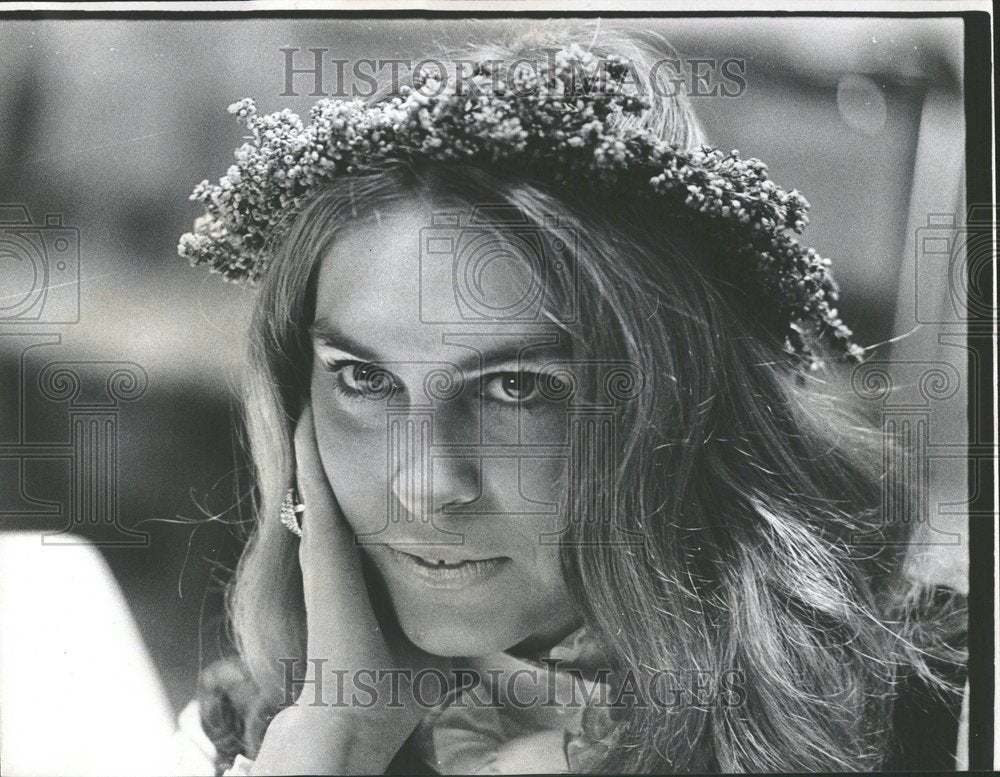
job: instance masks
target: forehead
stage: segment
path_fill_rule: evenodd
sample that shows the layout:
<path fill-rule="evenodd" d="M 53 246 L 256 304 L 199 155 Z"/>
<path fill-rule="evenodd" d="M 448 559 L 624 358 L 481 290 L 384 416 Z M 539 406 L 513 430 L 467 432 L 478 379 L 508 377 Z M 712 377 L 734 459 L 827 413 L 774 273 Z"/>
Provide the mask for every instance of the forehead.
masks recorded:
<path fill-rule="evenodd" d="M 465 335 L 509 342 L 520 339 L 530 341 L 545 333 L 564 341 L 566 328 L 546 314 L 543 267 L 535 244 L 517 232 L 509 232 L 504 228 L 467 228 L 435 211 L 410 202 L 344 228 L 322 260 L 316 288 L 316 317 L 350 339 L 387 358 L 413 358 L 414 354 L 436 354 L 455 349 L 455 337 Z"/>

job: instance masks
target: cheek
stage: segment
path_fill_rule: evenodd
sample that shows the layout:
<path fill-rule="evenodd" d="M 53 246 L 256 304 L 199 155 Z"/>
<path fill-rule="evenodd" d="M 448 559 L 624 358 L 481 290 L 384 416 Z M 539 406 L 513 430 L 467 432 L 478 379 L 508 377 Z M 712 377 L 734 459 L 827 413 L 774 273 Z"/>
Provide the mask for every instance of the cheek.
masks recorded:
<path fill-rule="evenodd" d="M 562 570 L 560 560 L 559 546 L 548 544 L 539 544 L 535 565 L 538 589 L 538 598 L 541 604 L 547 608 L 550 614 L 568 598 L 568 590 Z"/>
<path fill-rule="evenodd" d="M 491 524 L 491 528 L 498 529 L 510 540 L 509 549 L 518 551 L 525 560 L 542 557 L 546 544 L 564 523 L 564 505 L 556 479 L 559 475 L 548 462 L 507 459 L 491 459 L 481 462 L 482 493 L 486 496 L 478 502 L 491 514 L 480 520 Z"/>
<path fill-rule="evenodd" d="M 484 488 L 496 501 L 499 514 L 509 517 L 512 529 L 523 536 L 524 540 L 540 557 L 544 555 L 548 543 L 555 542 L 566 527 L 567 489 L 566 462 L 555 458 L 525 458 L 516 461 L 508 460 L 493 461 L 482 470 L 490 482 L 484 483 Z"/>
<path fill-rule="evenodd" d="M 507 604 L 518 625 L 524 629 L 526 638 L 530 633 L 541 632 L 556 628 L 577 616 L 577 604 L 570 591 L 562 571 L 558 546 L 546 545 L 537 545 L 537 552 L 531 570 L 525 570 L 524 582 L 513 589 Z"/>
<path fill-rule="evenodd" d="M 569 416 L 564 407 L 551 403 L 535 411 L 513 411 L 508 408 L 489 408 L 483 414 L 480 435 L 487 447 L 494 445 L 518 449 L 517 458 L 508 453 L 502 458 L 484 457 L 482 469 L 484 481 L 484 490 L 500 503 L 501 513 L 525 519 L 517 521 L 536 542 L 539 534 L 556 531 L 565 524 L 569 463 L 572 447 L 569 441 Z"/>
<path fill-rule="evenodd" d="M 551 607 L 554 601 L 562 602 L 565 593 L 558 543 L 564 537 L 567 526 L 566 462 L 558 458 L 525 458 L 521 460 L 494 460 L 483 468 L 484 488 L 491 496 L 494 508 L 502 517 L 504 531 L 509 537 L 517 536 L 507 547 L 515 551 L 524 583 L 522 594 L 525 602 L 531 601 L 534 605 Z"/>
<path fill-rule="evenodd" d="M 328 479 L 346 519 L 358 533 L 365 533 L 373 529 L 369 524 L 377 522 L 386 513 L 377 508 L 385 501 L 387 492 L 385 466 L 385 423 L 361 422 L 344 412 L 338 403 L 342 401 L 337 395 L 331 393 L 322 379 L 313 381 L 312 401 L 319 455 Z"/>

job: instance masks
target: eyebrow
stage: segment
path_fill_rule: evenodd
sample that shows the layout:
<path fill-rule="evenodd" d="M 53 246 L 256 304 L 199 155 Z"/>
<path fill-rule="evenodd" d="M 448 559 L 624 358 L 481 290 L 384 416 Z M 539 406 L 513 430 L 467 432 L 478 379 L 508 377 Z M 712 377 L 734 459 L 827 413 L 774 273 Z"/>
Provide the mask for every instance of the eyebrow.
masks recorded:
<path fill-rule="evenodd" d="M 379 361 L 377 354 L 340 331 L 327 320 L 321 317 L 315 320 L 309 327 L 309 333 L 313 341 L 328 347 L 337 349 L 365 361 L 375 362 Z"/>
<path fill-rule="evenodd" d="M 449 358 L 448 362 L 463 370 L 478 369 L 481 364 L 484 371 L 490 364 L 517 361 L 535 360 L 539 357 L 526 357 L 524 352 L 530 350 L 549 350 L 550 354 L 543 358 L 558 358 L 556 351 L 561 352 L 565 346 L 560 342 L 527 343 L 511 341 L 498 344 L 494 347 L 475 352 L 469 352 L 467 356 L 454 360 Z M 392 364 L 394 360 L 383 359 L 374 351 L 344 333 L 325 318 L 319 317 L 309 328 L 309 332 L 314 342 L 326 347 L 338 350 L 367 362 Z M 460 344 L 452 343 L 456 348 L 460 348 Z"/>

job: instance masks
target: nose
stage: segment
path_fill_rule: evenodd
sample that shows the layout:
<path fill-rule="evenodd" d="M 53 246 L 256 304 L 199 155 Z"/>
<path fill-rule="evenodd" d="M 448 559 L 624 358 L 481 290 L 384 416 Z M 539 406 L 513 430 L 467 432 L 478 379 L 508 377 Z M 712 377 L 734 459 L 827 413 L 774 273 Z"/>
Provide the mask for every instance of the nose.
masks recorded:
<path fill-rule="evenodd" d="M 388 449 L 389 483 L 392 496 L 390 500 L 390 522 L 413 521 L 431 522 L 433 516 L 444 514 L 447 508 L 475 502 L 481 497 L 481 469 L 477 457 L 466 454 L 448 454 L 446 446 L 451 435 L 443 434 L 447 425 L 439 422 L 436 429 L 433 413 L 412 413 L 391 418 L 388 425 Z"/>

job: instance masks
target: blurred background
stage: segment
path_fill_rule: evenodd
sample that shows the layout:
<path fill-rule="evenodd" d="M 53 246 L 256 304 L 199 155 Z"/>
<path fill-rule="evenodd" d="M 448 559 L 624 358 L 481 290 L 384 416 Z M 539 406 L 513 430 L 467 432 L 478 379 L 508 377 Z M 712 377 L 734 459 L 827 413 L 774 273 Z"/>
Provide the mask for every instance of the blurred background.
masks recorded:
<path fill-rule="evenodd" d="M 311 67 L 310 47 L 327 49 L 325 58 L 419 59 L 451 41 L 486 38 L 539 20 L 352 19 L 346 20 L 4 20 L 0 26 L 0 385 L 0 529 L 52 532 L 45 544 L 64 545 L 79 535 L 94 541 L 121 586 L 175 712 L 194 696 L 198 669 L 222 650 L 219 585 L 239 553 L 231 526 L 236 495 L 247 488 L 244 462 L 233 434 L 233 393 L 243 356 L 242 334 L 252 294 L 178 260 L 175 245 L 199 211 L 187 198 L 196 183 L 223 174 L 242 133 L 225 106 L 251 95 L 265 112 L 288 106 L 304 115 L 314 100 L 312 75 L 294 75 L 298 97 L 286 96 L 286 48 L 296 48 L 294 67 Z M 962 21 L 958 19 L 659 18 L 632 21 L 635 29 L 659 32 L 686 58 L 743 62 L 745 89 L 726 97 L 715 72 L 692 100 L 713 144 L 766 160 L 777 183 L 802 190 L 814 207 L 805 239 L 833 261 L 844 299 L 839 309 L 864 345 L 910 336 L 877 349 L 870 373 L 842 387 L 863 415 L 909 436 L 930 457 L 916 477 L 926 500 L 919 574 L 965 589 L 966 389 L 960 273 L 952 272 L 956 253 L 947 215 L 963 214 L 964 126 L 962 95 Z M 29 248 L 50 274 L 51 296 L 32 302 L 39 275 L 23 260 Z M 77 486 L 82 466 L 108 486 L 100 496 Z M 97 464 L 73 460 L 82 445 L 98 458 Z"/>

